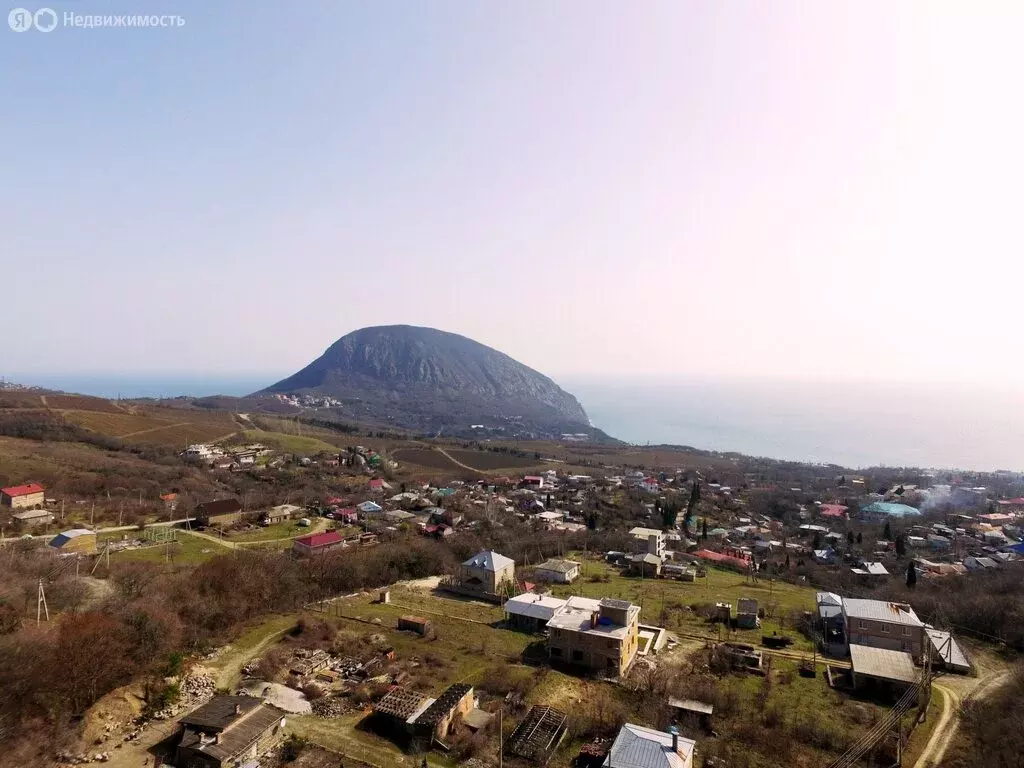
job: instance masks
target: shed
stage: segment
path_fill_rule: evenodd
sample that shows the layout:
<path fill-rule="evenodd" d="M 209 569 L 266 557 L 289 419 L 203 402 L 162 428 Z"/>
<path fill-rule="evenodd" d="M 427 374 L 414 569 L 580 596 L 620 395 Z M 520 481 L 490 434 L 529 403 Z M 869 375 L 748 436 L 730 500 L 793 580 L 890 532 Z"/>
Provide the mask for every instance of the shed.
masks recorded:
<path fill-rule="evenodd" d="M 850 644 L 850 653 L 854 687 L 859 688 L 871 680 L 899 689 L 915 684 L 918 680 L 918 673 L 910 653 L 854 644 Z"/>
<path fill-rule="evenodd" d="M 398 618 L 397 627 L 398 631 L 412 631 L 425 637 L 429 632 L 431 627 L 430 621 L 425 618 L 412 615 L 404 615 Z"/>
<path fill-rule="evenodd" d="M 517 757 L 544 763 L 557 748 L 566 734 L 567 715 L 563 712 L 547 706 L 533 706 L 524 719 L 519 722 L 506 742 L 505 747 L 508 752 Z"/>
<path fill-rule="evenodd" d="M 711 731 L 711 721 L 714 709 L 712 704 L 694 700 L 669 697 L 667 701 L 668 706 L 673 712 L 673 717 L 676 722 L 682 725 L 692 723 L 707 731 Z"/>
<path fill-rule="evenodd" d="M 443 739 L 447 738 L 452 727 L 457 719 L 465 717 L 474 707 L 473 686 L 463 683 L 457 683 L 450 686 L 417 717 L 415 725 L 418 730 L 429 730 L 434 738 Z"/>

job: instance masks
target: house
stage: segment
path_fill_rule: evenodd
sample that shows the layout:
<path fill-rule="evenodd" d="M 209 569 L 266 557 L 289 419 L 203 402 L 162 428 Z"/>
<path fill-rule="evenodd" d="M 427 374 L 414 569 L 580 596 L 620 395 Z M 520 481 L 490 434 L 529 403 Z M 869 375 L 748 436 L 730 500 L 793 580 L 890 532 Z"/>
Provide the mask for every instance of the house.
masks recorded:
<path fill-rule="evenodd" d="M 527 488 L 535 488 L 535 489 L 543 487 L 544 481 L 542 477 L 538 476 L 524 476 L 521 485 Z"/>
<path fill-rule="evenodd" d="M 483 550 L 461 564 L 459 583 L 462 589 L 492 595 L 504 593 L 510 588 L 514 588 L 515 582 L 514 574 L 515 564 L 513 560 L 490 550 Z"/>
<path fill-rule="evenodd" d="M 606 759 L 602 765 L 608 768 L 692 768 L 696 742 L 679 736 L 678 730 L 673 727 L 670 732 L 664 732 L 626 722 L 620 730 L 607 755 Z"/>
<path fill-rule="evenodd" d="M 988 557 L 977 557 L 971 556 L 964 558 L 963 563 L 964 567 L 969 571 L 977 571 L 994 569 L 998 567 L 998 563 L 994 560 Z"/>
<path fill-rule="evenodd" d="M 71 529 L 58 534 L 49 542 L 49 546 L 59 551 L 60 554 L 76 553 L 81 554 L 95 554 L 97 550 L 96 537 L 95 532 L 85 529 Z"/>
<path fill-rule="evenodd" d="M 284 522 L 297 514 L 303 512 L 302 508 L 295 505 L 283 504 L 271 508 L 264 514 L 262 520 L 263 524 L 267 525 Z"/>
<path fill-rule="evenodd" d="M 394 737 L 408 737 L 413 734 L 415 720 L 436 700 L 424 694 L 406 687 L 395 685 L 373 706 L 373 715 L 376 727 Z"/>
<path fill-rule="evenodd" d="M 537 567 L 535 573 L 536 580 L 560 583 L 572 583 L 580 574 L 580 563 L 569 560 L 549 559 Z"/>
<path fill-rule="evenodd" d="M 357 508 L 344 508 L 340 509 L 337 509 L 331 514 L 335 520 L 339 521 L 347 525 L 355 524 L 358 520 L 359 514 Z"/>
<path fill-rule="evenodd" d="M 182 458 L 198 461 L 208 461 L 212 459 L 214 455 L 214 451 L 210 446 L 203 444 L 196 444 L 188 446 L 181 454 Z"/>
<path fill-rule="evenodd" d="M 580 666 L 612 676 L 623 675 L 635 659 L 638 646 L 639 607 L 626 601 L 606 598 L 599 601 L 582 597 L 570 597 L 562 608 L 558 609 L 548 623 L 548 654 L 550 660 Z"/>
<path fill-rule="evenodd" d="M 521 631 L 532 632 L 542 632 L 546 627 L 548 622 L 558 610 L 566 605 L 567 600 L 546 595 L 541 595 L 531 592 L 525 592 L 505 601 L 503 607 L 508 625 Z"/>
<path fill-rule="evenodd" d="M 909 653 L 916 659 L 921 657 L 924 639 L 924 624 L 909 605 L 878 600 L 842 598 L 843 621 L 850 645 L 861 645 Z"/>
<path fill-rule="evenodd" d="M 300 556 L 309 556 L 321 554 L 336 549 L 344 548 L 346 544 L 345 538 L 338 531 L 327 531 L 299 537 L 293 541 L 292 552 Z"/>
<path fill-rule="evenodd" d="M 413 724 L 416 731 L 429 732 L 434 739 L 443 740 L 448 738 L 453 725 L 463 718 L 474 708 L 475 700 L 473 686 L 463 683 L 456 683 L 450 686 L 417 717 Z"/>
<path fill-rule="evenodd" d="M 838 519 L 846 519 L 848 516 L 848 507 L 840 504 L 821 504 L 819 507 L 820 516 Z"/>
<path fill-rule="evenodd" d="M 831 548 L 815 550 L 812 553 L 812 558 L 816 563 L 823 564 L 833 564 L 837 558 L 837 553 Z"/>
<path fill-rule="evenodd" d="M 176 763 L 179 768 L 225 768 L 249 763 L 283 739 L 286 722 L 285 713 L 255 697 L 219 695 L 180 720 L 182 728 L 176 753 Z"/>
<path fill-rule="evenodd" d="M 178 494 L 171 492 L 159 496 L 160 500 L 168 510 L 172 511 L 176 509 L 178 501 Z"/>
<path fill-rule="evenodd" d="M 40 508 L 45 504 L 45 490 L 39 483 L 29 483 L 24 485 L 7 487 L 0 489 L 0 505 L 16 510 L 22 510 Z"/>
<path fill-rule="evenodd" d="M 378 478 L 370 480 L 368 484 L 369 490 L 374 493 L 382 493 L 386 490 L 390 490 L 391 486 L 382 479 Z"/>
<path fill-rule="evenodd" d="M 859 566 L 851 569 L 852 573 L 862 578 L 885 578 L 889 576 L 889 572 L 881 562 L 877 562 L 861 561 Z"/>
<path fill-rule="evenodd" d="M 200 527 L 221 527 L 230 525 L 242 519 L 242 506 L 236 498 L 228 498 L 201 503 L 197 506 L 193 515 Z"/>
<path fill-rule="evenodd" d="M 379 514 L 384 510 L 381 506 L 372 501 L 368 500 L 357 505 L 356 509 L 364 515 L 375 515 Z"/>
<path fill-rule="evenodd" d="M 16 528 L 21 531 L 25 531 L 37 527 L 47 525 L 54 521 L 54 515 L 45 509 L 27 509 L 21 512 L 13 513 L 12 518 Z"/>
<path fill-rule="evenodd" d="M 665 549 L 665 536 L 662 530 L 642 527 L 635 527 L 628 532 L 634 543 L 634 551 L 654 555 L 660 559 L 664 559 Z"/>
<path fill-rule="evenodd" d="M 656 578 L 660 576 L 662 567 L 662 559 L 653 554 L 645 554 L 640 553 L 629 556 L 628 560 L 628 574 L 644 578 Z"/>

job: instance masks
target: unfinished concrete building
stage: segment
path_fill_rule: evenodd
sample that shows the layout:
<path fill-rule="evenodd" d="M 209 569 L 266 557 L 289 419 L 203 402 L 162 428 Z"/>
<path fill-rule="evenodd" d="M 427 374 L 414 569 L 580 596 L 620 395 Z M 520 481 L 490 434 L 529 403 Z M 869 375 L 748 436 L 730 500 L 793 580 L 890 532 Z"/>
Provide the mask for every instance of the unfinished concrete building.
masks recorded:
<path fill-rule="evenodd" d="M 601 674 L 617 676 L 625 673 L 635 658 L 638 646 L 639 608 L 627 601 L 607 598 L 600 601 L 581 597 L 571 597 L 563 608 L 559 609 L 547 623 L 549 632 L 548 645 L 549 658 L 553 661 L 584 667 Z"/>

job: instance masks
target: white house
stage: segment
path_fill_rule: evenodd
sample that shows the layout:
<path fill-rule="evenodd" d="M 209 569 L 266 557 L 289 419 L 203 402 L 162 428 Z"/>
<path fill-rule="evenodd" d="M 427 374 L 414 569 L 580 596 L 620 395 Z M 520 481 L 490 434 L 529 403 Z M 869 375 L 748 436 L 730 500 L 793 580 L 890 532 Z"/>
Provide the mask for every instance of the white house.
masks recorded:
<path fill-rule="evenodd" d="M 571 583 L 580 576 L 580 563 L 568 560 L 553 559 L 549 559 L 537 567 L 535 572 L 535 576 L 538 580 L 559 583 Z"/>

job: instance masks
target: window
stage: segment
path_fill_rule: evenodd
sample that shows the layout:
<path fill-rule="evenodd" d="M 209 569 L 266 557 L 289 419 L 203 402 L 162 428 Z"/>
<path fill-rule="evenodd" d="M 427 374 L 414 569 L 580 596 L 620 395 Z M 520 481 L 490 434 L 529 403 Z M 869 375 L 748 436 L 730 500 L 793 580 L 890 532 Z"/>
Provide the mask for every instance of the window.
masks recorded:
<path fill-rule="evenodd" d="M 903 636 L 908 637 L 910 636 L 910 628 L 905 626 L 902 628 L 902 632 Z"/>
<path fill-rule="evenodd" d="M 618 663 L 615 659 L 609 658 L 607 660 L 607 667 L 611 669 L 618 669 Z"/>
<path fill-rule="evenodd" d="M 881 632 L 885 634 L 891 633 L 890 632 L 890 626 L 887 624 L 883 623 L 881 626 Z"/>
<path fill-rule="evenodd" d="M 572 657 L 574 661 L 583 661 L 583 652 L 579 650 L 573 650 Z"/>
<path fill-rule="evenodd" d="M 864 630 L 868 629 L 868 622 L 864 620 L 859 620 L 858 624 L 859 628 L 859 629 Z"/>
<path fill-rule="evenodd" d="M 553 646 L 550 650 L 550 655 L 557 657 L 562 657 L 562 649 Z"/>

